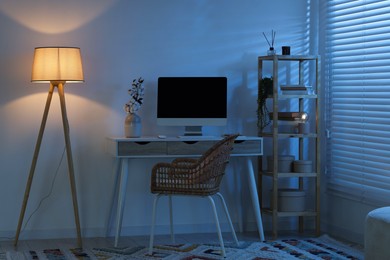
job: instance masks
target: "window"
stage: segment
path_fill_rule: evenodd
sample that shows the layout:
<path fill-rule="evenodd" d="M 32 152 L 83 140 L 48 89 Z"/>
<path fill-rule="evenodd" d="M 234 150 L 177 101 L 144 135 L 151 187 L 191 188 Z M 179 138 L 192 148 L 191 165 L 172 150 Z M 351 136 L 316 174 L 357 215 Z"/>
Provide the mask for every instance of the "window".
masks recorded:
<path fill-rule="evenodd" d="M 339 0 L 323 1 L 320 9 L 325 11 L 325 21 L 322 25 L 325 31 L 325 54 L 323 58 L 326 67 L 323 72 L 326 89 L 326 127 L 329 134 L 327 141 L 327 172 L 329 180 L 328 190 L 337 194 L 378 206 L 390 204 L 390 1 L 359 0 L 355 1 Z"/>

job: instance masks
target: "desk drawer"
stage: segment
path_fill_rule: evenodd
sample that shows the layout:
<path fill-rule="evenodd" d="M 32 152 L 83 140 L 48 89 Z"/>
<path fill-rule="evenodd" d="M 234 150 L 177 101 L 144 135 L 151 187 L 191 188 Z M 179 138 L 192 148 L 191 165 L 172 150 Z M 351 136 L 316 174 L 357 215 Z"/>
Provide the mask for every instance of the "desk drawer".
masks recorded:
<path fill-rule="evenodd" d="M 236 140 L 234 144 L 232 154 L 255 154 L 262 155 L 262 140 L 260 139 L 258 140 Z"/>
<path fill-rule="evenodd" d="M 138 155 L 136 156 L 159 155 L 165 155 L 167 152 L 166 143 L 164 142 L 118 142 L 118 156 L 133 156 Z"/>
<path fill-rule="evenodd" d="M 215 144 L 215 141 L 179 141 L 177 142 L 168 142 L 167 145 L 168 154 L 171 155 L 201 155 L 214 144 Z"/>

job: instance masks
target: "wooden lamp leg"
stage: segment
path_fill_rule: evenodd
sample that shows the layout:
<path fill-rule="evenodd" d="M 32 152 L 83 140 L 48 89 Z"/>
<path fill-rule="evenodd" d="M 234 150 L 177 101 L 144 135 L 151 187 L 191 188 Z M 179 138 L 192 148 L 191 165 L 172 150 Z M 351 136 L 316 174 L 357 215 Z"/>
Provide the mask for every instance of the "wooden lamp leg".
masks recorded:
<path fill-rule="evenodd" d="M 64 90 L 64 83 L 60 82 L 57 86 L 60 100 L 61 109 L 65 141 L 67 156 L 69 174 L 72 196 L 74 211 L 77 235 L 77 243 L 80 248 L 82 247 L 82 243 L 80 225 L 78 207 L 76 189 L 73 163 L 71 147 L 70 143 L 69 130 L 69 125 L 67 117 L 65 101 Z M 46 103 L 42 121 L 36 145 L 28 179 L 26 186 L 22 208 L 20 214 L 15 238 L 14 242 L 14 246 L 17 246 L 18 241 L 23 221 L 31 187 L 36 166 L 40 148 L 46 123 L 50 106 L 55 85 L 51 82 Z"/>
<path fill-rule="evenodd" d="M 14 246 L 17 246 L 18 241 L 21 228 L 23 221 L 28 200 L 31 187 L 36 166 L 39 153 L 43 135 L 45 128 L 46 123 L 51 102 L 54 88 L 54 84 L 50 84 L 50 88 L 48 94 L 46 103 L 42 120 L 36 144 L 32 162 L 26 187 L 25 191 L 24 198 L 20 214 L 15 238 L 14 242 Z"/>

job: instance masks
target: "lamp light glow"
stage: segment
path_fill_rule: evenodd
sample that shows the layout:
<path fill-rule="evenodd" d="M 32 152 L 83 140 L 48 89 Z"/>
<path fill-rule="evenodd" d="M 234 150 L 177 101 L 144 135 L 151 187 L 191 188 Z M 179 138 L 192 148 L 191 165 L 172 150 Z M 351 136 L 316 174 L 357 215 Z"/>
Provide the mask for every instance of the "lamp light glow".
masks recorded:
<path fill-rule="evenodd" d="M 74 47 L 36 47 L 34 53 L 34 57 L 31 80 L 33 82 L 50 82 L 54 81 L 65 82 L 84 82 L 84 78 L 82 66 L 82 61 L 81 57 L 80 48 Z"/>

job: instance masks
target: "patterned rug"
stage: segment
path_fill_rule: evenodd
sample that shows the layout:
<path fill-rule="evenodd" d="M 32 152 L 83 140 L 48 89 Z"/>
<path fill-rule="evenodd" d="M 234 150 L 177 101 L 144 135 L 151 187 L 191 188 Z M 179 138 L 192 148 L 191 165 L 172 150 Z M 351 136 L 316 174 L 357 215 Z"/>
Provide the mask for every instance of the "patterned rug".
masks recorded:
<path fill-rule="evenodd" d="M 223 259 L 220 255 L 221 252 L 218 244 L 178 244 L 174 245 L 156 245 L 152 254 L 148 255 L 148 249 L 143 246 L 133 247 L 114 248 L 72 249 L 48 249 L 40 251 L 35 251 L 11 253 L 3 252 L 1 259 L 38 259 L 59 260 L 72 259 L 85 260 L 94 259 L 98 260 L 129 259 L 167 259 L 193 260 L 198 259 L 202 260 Z M 301 259 L 305 260 L 310 259 L 316 259 L 339 260 L 343 259 L 358 260 L 364 260 L 363 253 L 356 249 L 343 244 L 334 240 L 327 236 L 323 236 L 318 238 L 296 239 L 285 239 L 261 242 L 240 242 L 239 246 L 233 244 L 225 243 L 226 259 L 242 260 Z"/>

